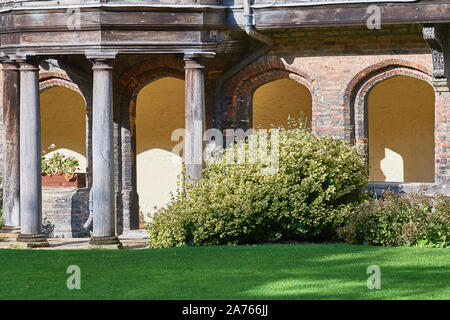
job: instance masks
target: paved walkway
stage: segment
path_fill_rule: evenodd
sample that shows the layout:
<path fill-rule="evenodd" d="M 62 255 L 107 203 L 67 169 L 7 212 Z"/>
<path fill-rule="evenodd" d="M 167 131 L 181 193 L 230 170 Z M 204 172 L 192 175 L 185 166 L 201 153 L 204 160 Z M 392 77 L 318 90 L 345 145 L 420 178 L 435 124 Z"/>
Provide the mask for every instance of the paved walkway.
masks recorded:
<path fill-rule="evenodd" d="M 50 243 L 50 247 L 38 248 L 32 250 L 72 250 L 89 249 L 89 238 L 49 238 L 48 241 Z M 122 241 L 123 249 L 143 249 L 148 247 L 148 235 L 146 230 L 133 230 L 135 231 L 130 231 L 118 237 Z M 12 241 L 0 241 L 0 249 L 8 248 Z"/>

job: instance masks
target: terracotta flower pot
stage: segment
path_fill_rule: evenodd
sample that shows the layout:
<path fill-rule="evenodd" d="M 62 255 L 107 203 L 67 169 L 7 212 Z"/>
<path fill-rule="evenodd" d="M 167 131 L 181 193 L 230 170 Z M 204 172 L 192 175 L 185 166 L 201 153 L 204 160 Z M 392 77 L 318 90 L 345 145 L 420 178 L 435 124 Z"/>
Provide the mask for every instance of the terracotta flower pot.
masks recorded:
<path fill-rule="evenodd" d="M 54 175 L 50 176 L 46 175 L 42 175 L 42 187 L 66 188 L 81 188 L 85 187 L 86 175 L 85 173 L 75 173 L 74 177 L 67 181 L 64 174 L 60 175 Z"/>

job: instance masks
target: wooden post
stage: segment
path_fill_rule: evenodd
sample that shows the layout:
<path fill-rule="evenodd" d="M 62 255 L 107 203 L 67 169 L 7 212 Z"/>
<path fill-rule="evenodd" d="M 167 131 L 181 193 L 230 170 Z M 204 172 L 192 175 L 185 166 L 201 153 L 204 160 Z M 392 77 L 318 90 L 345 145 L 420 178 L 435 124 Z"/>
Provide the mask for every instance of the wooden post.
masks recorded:
<path fill-rule="evenodd" d="M 19 96 L 20 92 L 19 79 L 19 69 L 17 63 L 7 58 L 2 59 L 3 79 L 3 113 L 4 137 L 4 155 L 3 178 L 3 214 L 4 224 L 2 228 L 2 232 L 13 233 L 20 233 L 20 169 L 19 124 Z"/>
<path fill-rule="evenodd" d="M 49 245 L 42 231 L 42 199 L 41 176 L 41 139 L 40 116 L 39 77 L 39 63 L 37 58 L 32 56 L 25 56 L 17 60 L 20 66 L 20 209 L 21 231 L 17 239 L 18 242 L 22 242 L 30 244 L 26 246 L 47 246 Z"/>
<path fill-rule="evenodd" d="M 93 204 L 93 231 L 90 244 L 95 245 L 111 245 L 120 246 L 120 242 L 115 233 L 114 201 L 115 203 L 114 184 L 113 133 L 113 102 L 112 79 L 112 62 L 115 57 L 115 53 L 109 54 L 103 54 L 88 54 L 87 58 L 93 62 L 93 124 L 92 141 L 93 163 L 93 184 L 91 188 Z"/>
<path fill-rule="evenodd" d="M 209 58 L 214 57 L 214 53 L 185 53 L 184 57 L 185 63 L 185 133 L 184 158 L 186 170 L 186 184 L 193 184 L 202 177 L 203 159 L 203 133 L 205 129 L 205 102 L 204 79 L 204 67 L 203 62 L 204 58 Z"/>

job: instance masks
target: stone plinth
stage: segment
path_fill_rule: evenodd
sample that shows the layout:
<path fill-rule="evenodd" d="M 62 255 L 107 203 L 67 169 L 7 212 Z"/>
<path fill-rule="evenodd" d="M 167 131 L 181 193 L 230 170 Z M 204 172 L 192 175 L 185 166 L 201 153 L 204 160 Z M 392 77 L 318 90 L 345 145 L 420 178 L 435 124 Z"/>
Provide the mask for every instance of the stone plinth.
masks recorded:
<path fill-rule="evenodd" d="M 50 247 L 50 244 L 46 241 L 42 241 L 38 242 L 12 242 L 9 244 L 9 248 L 14 249 L 26 249 L 37 248 Z"/>
<path fill-rule="evenodd" d="M 43 219 L 43 231 L 52 237 L 57 237 L 72 238 L 85 236 L 85 231 L 82 227 L 87 220 L 89 215 L 88 205 L 89 193 L 88 188 L 43 188 L 43 205 L 42 209 Z"/>
<path fill-rule="evenodd" d="M 4 241 L 13 240 L 17 239 L 17 238 L 20 233 L 20 227 L 2 226 L 4 227 L 0 228 L 0 241 Z"/>

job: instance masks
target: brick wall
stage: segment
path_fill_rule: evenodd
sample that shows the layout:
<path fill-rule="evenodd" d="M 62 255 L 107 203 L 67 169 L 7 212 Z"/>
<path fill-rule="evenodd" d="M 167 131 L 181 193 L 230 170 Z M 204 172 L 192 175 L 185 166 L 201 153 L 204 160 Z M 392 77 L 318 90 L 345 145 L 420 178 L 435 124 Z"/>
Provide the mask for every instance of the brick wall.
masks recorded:
<path fill-rule="evenodd" d="M 364 111 L 365 95 L 378 82 L 396 75 L 405 75 L 431 82 L 432 59 L 429 48 L 422 36 L 422 25 L 390 25 L 378 30 L 371 30 L 361 27 L 305 28 L 287 30 L 277 29 L 265 33 L 274 40 L 275 44 L 267 54 L 261 57 L 226 82 L 221 90 L 223 103 L 221 115 L 223 128 L 247 128 L 252 126 L 251 96 L 256 89 L 266 83 L 281 78 L 289 78 L 306 86 L 312 94 L 312 129 L 317 136 L 329 135 L 344 139 L 358 146 L 363 154 L 367 150 L 367 138 L 364 131 L 365 115 Z M 167 76 L 182 78 L 184 74 L 182 55 L 151 55 L 150 56 L 122 55 L 114 62 L 114 101 L 116 129 L 115 149 L 116 153 L 116 181 L 118 200 L 118 218 L 124 229 L 133 223 L 131 217 L 136 209 L 135 179 L 134 136 L 134 96 L 139 88 L 160 77 Z M 74 226 L 79 225 L 87 213 L 86 191 L 59 193 L 54 191 L 45 196 L 48 202 L 44 205 L 44 214 L 64 226 L 58 232 L 62 234 L 77 232 L 72 226 L 70 215 L 74 213 Z M 449 135 L 449 93 L 436 93 L 436 181 L 448 185 L 450 172 Z M 219 54 L 213 59 L 206 61 L 205 83 L 206 97 L 206 116 L 207 128 L 212 127 L 215 103 L 214 90 L 216 79 L 261 44 L 250 42 L 254 49 L 242 54 Z M 44 85 L 71 85 L 66 77 L 46 75 L 41 77 Z M 83 210 L 70 212 L 71 208 L 78 203 Z M 51 71 L 59 74 L 64 72 Z"/>
<path fill-rule="evenodd" d="M 43 188 L 42 197 L 42 215 L 44 228 L 51 236 L 58 237 L 81 237 L 85 235 L 82 230 L 82 226 L 87 220 L 89 215 L 88 206 L 89 191 L 85 188 L 78 189 L 68 188 Z"/>
<path fill-rule="evenodd" d="M 366 70 L 366 75 L 352 86 L 357 86 L 374 72 L 371 68 L 377 65 L 381 68 L 391 67 L 398 64 L 410 66 L 411 69 L 419 68 L 428 77 L 432 69 L 432 63 L 430 51 L 421 34 L 421 26 L 409 25 L 385 26 L 380 30 L 369 30 L 363 27 L 317 28 L 298 29 L 294 31 L 284 30 L 273 31 L 267 34 L 275 40 L 276 45 L 267 55 L 262 57 L 243 70 L 228 82 L 225 87 L 225 108 L 222 116 L 224 124 L 233 127 L 239 127 L 241 123 L 251 123 L 251 119 L 246 117 L 251 114 L 250 98 L 256 88 L 276 78 L 273 74 L 278 72 L 280 78 L 290 77 L 309 87 L 313 98 L 313 130 L 318 136 L 329 135 L 345 139 L 351 139 L 351 118 L 350 106 L 347 102 L 349 86 L 356 77 L 361 77 L 360 71 Z"/>
<path fill-rule="evenodd" d="M 362 154 L 367 156 L 368 139 L 364 124 L 367 119 L 365 112 L 367 93 L 378 83 L 391 77 L 399 75 L 409 76 L 432 83 L 432 59 L 429 47 L 423 39 L 421 25 L 384 25 L 381 30 L 369 30 L 364 27 L 310 28 L 291 30 L 276 30 L 266 33 L 275 41 L 275 45 L 270 51 L 230 79 L 223 87 L 223 99 L 222 120 L 223 128 L 252 128 L 251 109 L 251 99 L 255 89 L 275 79 L 288 78 L 298 82 L 310 90 L 312 97 L 312 129 L 317 136 L 332 136 L 347 140 L 356 145 Z M 435 172 L 436 182 L 448 186 L 449 178 L 450 149 L 449 105 L 450 97 L 447 92 L 436 93 L 435 109 L 436 113 L 435 140 L 436 141 Z"/>
<path fill-rule="evenodd" d="M 435 162 L 436 160 L 435 174 L 441 184 L 450 186 L 450 92 L 436 92 L 435 127 Z"/>

